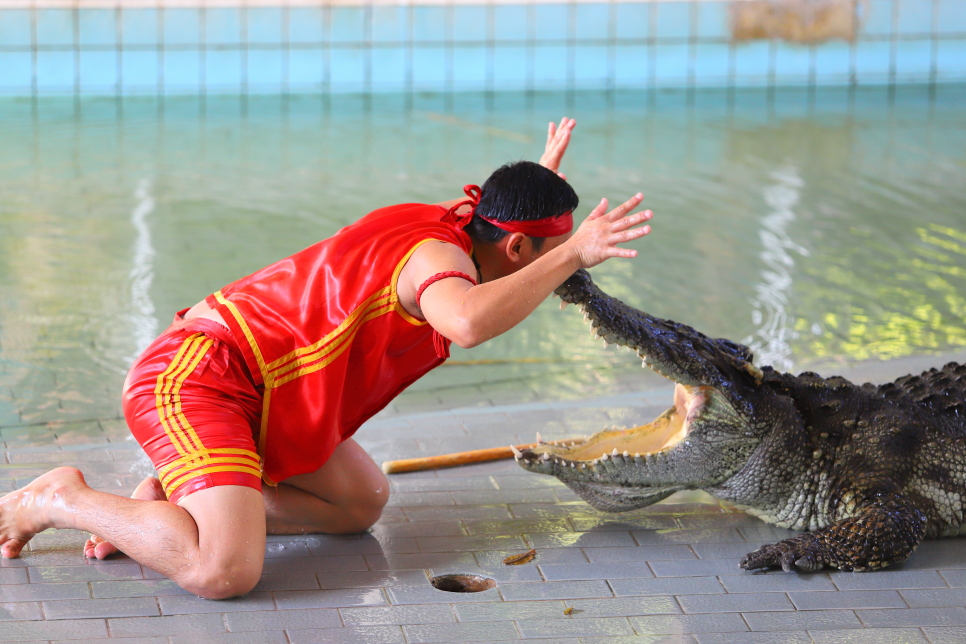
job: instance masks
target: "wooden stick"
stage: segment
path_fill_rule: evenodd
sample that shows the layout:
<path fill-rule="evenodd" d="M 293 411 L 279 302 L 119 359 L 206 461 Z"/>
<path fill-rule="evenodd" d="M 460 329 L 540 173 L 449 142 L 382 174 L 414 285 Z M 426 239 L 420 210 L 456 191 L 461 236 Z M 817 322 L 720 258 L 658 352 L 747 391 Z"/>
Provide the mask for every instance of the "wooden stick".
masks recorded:
<path fill-rule="evenodd" d="M 512 447 L 503 447 L 489 448 L 442 455 L 389 461 L 382 462 L 383 473 L 390 474 L 438 469 L 483 462 L 513 458 Z M 540 445 L 568 445 L 585 439 L 576 438 L 559 441 L 549 441 L 515 446 L 517 450 L 532 449 Z"/>

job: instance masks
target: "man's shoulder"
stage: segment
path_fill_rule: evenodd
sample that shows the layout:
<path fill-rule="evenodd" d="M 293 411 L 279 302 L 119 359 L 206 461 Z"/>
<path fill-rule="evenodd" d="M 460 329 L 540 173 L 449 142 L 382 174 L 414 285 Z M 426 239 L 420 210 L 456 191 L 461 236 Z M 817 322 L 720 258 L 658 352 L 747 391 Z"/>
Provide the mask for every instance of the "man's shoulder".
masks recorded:
<path fill-rule="evenodd" d="M 442 216 L 446 211 L 438 205 L 412 202 L 392 205 L 379 208 L 364 216 L 363 219 L 373 216 L 383 216 L 391 214 L 396 215 L 410 213 L 415 214 L 424 213 L 428 215 Z"/>

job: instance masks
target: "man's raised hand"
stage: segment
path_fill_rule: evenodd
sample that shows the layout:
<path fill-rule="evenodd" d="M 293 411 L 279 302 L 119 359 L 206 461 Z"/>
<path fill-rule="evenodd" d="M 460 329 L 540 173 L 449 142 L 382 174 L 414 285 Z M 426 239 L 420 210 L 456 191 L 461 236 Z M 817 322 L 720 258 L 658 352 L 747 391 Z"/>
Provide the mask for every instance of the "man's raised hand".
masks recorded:
<path fill-rule="evenodd" d="M 638 254 L 634 249 L 621 248 L 617 245 L 628 242 L 648 234 L 651 230 L 651 226 L 634 227 L 652 218 L 653 213 L 648 210 L 628 215 L 643 199 L 643 195 L 639 193 L 613 210 L 607 212 L 608 202 L 606 198 L 594 209 L 566 243 L 576 255 L 582 268 L 590 268 L 599 264 L 611 257 L 633 258 Z"/>
<path fill-rule="evenodd" d="M 574 119 L 563 117 L 560 122 L 559 126 L 553 122 L 549 123 L 547 140 L 544 152 L 540 159 L 539 164 L 553 171 L 566 180 L 565 174 L 559 172 L 559 166 L 569 144 L 571 133 L 576 124 Z"/>

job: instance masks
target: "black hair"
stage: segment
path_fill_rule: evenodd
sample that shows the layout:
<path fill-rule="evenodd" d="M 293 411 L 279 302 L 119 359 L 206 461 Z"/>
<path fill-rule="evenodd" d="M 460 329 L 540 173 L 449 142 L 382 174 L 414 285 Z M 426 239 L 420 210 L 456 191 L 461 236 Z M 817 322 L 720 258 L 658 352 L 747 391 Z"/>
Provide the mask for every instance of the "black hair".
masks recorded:
<path fill-rule="evenodd" d="M 528 161 L 517 161 L 503 166 L 494 171 L 482 186 L 482 194 L 475 212 L 498 221 L 526 221 L 558 216 L 576 209 L 579 202 L 578 196 L 570 185 L 554 172 L 536 163 Z M 475 215 L 465 230 L 473 240 L 485 243 L 496 243 L 509 233 Z M 531 237 L 534 249 L 539 251 L 545 238 Z"/>

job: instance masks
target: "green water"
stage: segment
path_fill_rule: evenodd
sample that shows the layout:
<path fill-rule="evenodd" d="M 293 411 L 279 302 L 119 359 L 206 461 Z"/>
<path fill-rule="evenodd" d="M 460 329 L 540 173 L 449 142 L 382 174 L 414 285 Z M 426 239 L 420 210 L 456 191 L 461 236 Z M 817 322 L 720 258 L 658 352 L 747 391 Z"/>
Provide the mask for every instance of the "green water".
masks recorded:
<path fill-rule="evenodd" d="M 539 157 L 546 121 L 567 114 L 579 124 L 564 168 L 582 199 L 578 219 L 603 195 L 616 201 L 641 190 L 655 215 L 653 235 L 633 244 L 641 253 L 635 260 L 613 260 L 592 271 L 604 289 L 654 314 L 686 322 L 709 334 L 750 342 L 763 361 L 781 368 L 954 351 L 966 345 L 966 87 L 945 87 L 931 93 L 926 89 L 704 93 L 535 95 L 346 98 L 327 102 L 319 97 L 262 98 L 0 101 L 0 426 L 116 415 L 122 376 L 136 353 L 180 310 L 236 279 L 328 235 L 376 207 L 407 201 L 439 201 L 460 196 L 462 184 L 482 182 L 493 168 L 510 160 Z M 472 351 L 454 350 L 454 363 L 428 375 L 421 388 L 525 377 L 541 381 L 545 395 L 579 371 L 604 383 L 626 365 L 637 368 L 632 355 L 599 346 L 573 310 L 561 313 L 551 300 L 515 330 Z"/>

